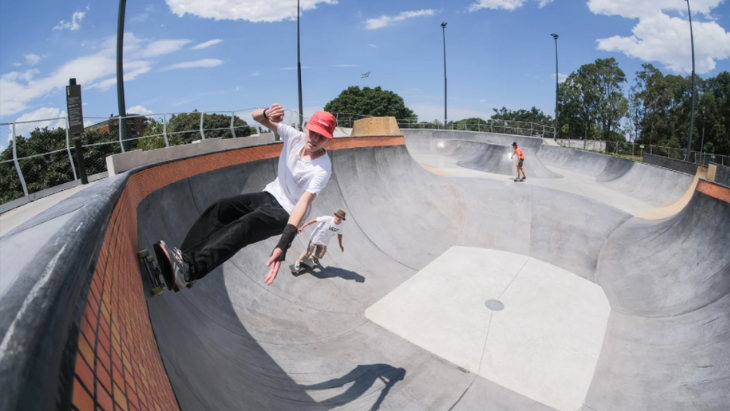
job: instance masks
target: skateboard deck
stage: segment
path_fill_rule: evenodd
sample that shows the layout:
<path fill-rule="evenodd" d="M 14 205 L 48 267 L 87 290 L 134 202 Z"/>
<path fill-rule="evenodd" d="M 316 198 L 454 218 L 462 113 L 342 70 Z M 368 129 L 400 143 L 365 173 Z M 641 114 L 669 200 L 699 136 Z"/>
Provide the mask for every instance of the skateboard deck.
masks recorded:
<path fill-rule="evenodd" d="M 152 256 L 147 249 L 145 249 L 138 252 L 137 256 L 140 262 L 140 268 L 142 272 L 147 278 L 151 286 L 150 292 L 152 296 L 156 296 L 160 294 L 164 291 L 165 285 L 164 281 L 161 280 L 162 274 L 160 269 Z"/>
<path fill-rule="evenodd" d="M 291 271 L 292 274 L 296 275 L 301 273 L 307 270 L 313 269 L 313 267 L 308 264 L 304 263 L 300 263 L 300 269 L 298 270 L 295 269 L 295 265 L 290 265 L 289 267 Z"/>

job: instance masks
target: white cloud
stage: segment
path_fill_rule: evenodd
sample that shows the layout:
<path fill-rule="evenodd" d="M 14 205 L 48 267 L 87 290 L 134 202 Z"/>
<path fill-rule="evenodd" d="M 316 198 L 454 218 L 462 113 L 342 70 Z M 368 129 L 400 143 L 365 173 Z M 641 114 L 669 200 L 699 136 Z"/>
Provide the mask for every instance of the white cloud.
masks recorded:
<path fill-rule="evenodd" d="M 296 19 L 297 15 L 297 3 L 289 0 L 218 0 L 214 1 L 202 0 L 165 0 L 171 11 L 179 17 L 189 14 L 204 18 L 211 18 L 217 20 L 242 20 L 254 22 L 273 22 Z M 336 5 L 338 0 L 302 0 L 300 6 L 302 12 L 316 9 L 319 3 Z"/>
<path fill-rule="evenodd" d="M 687 9 L 687 5 L 685 1 L 666 0 L 589 0 L 587 4 L 590 10 L 595 14 L 599 14 L 611 16 L 619 16 L 627 18 L 639 18 L 655 16 L 663 11 L 677 11 L 684 14 Z M 720 5 L 725 0 L 692 0 L 691 6 L 693 14 L 700 13 L 709 16 L 712 10 Z"/>
<path fill-rule="evenodd" d="M 368 44 L 368 46 L 373 48 L 377 48 L 377 45 L 373 44 Z"/>
<path fill-rule="evenodd" d="M 148 19 L 152 11 L 154 11 L 154 6 L 150 4 L 150 5 L 146 6 L 144 12 L 138 14 L 133 17 L 132 16 L 132 21 L 135 22 L 146 22 Z"/>
<path fill-rule="evenodd" d="M 139 105 L 128 108 L 126 111 L 128 114 L 147 115 L 153 114 L 154 112 L 140 105 Z"/>
<path fill-rule="evenodd" d="M 260 71 L 256 71 L 252 73 L 251 72 L 251 76 L 255 76 L 253 77 L 260 76 L 262 73 Z"/>
<path fill-rule="evenodd" d="M 87 89 L 107 90 L 116 84 L 116 63 L 115 59 L 116 45 L 116 37 L 109 37 L 97 49 L 95 53 L 77 58 L 66 62 L 49 75 L 39 78 L 40 71 L 34 69 L 23 72 L 17 71 L 4 74 L 0 76 L 0 116 L 16 114 L 27 109 L 33 101 L 53 93 L 63 90 L 69 78 L 74 78 Z M 164 40 L 152 42 L 135 37 L 133 33 L 125 33 L 125 71 L 124 76 L 125 80 L 132 80 L 140 75 L 149 72 L 154 64 L 146 58 L 177 51 L 191 41 L 187 40 Z"/>
<path fill-rule="evenodd" d="M 183 39 L 177 40 L 161 40 L 152 42 L 139 53 L 139 57 L 146 58 L 151 57 L 155 57 L 166 54 L 172 53 L 178 51 L 191 42 L 191 40 Z"/>
<path fill-rule="evenodd" d="M 224 40 L 219 39 L 216 39 L 201 43 L 191 48 L 196 50 L 200 49 L 203 49 L 220 43 Z"/>
<path fill-rule="evenodd" d="M 538 8 L 541 8 L 552 2 L 554 0 L 480 0 L 476 3 L 474 3 L 469 6 L 469 11 L 472 12 L 482 9 L 495 9 L 514 10 L 522 6 L 529 1 L 535 1 L 539 2 Z"/>
<path fill-rule="evenodd" d="M 691 45 L 689 25 L 686 19 L 668 16 L 665 11 L 682 13 L 686 15 L 686 3 L 666 0 L 589 0 L 588 5 L 590 10 L 596 14 L 613 15 L 640 20 L 632 30 L 633 36 L 615 36 L 598 40 L 597 49 L 612 52 L 621 52 L 630 57 L 663 64 L 667 69 L 679 73 L 691 73 Z M 715 69 L 717 60 L 730 58 L 730 33 L 713 21 L 693 21 L 695 41 L 696 71 L 701 74 Z M 698 14 L 710 16 L 712 10 L 724 0 L 696 0 L 691 4 Z"/>
<path fill-rule="evenodd" d="M 382 28 L 391 25 L 395 22 L 402 21 L 411 18 L 423 16 L 431 16 L 436 12 L 432 9 L 425 9 L 423 10 L 402 12 L 395 16 L 390 16 L 384 15 L 380 17 L 376 18 L 366 19 L 366 29 L 373 30 Z"/>
<path fill-rule="evenodd" d="M 159 71 L 166 71 L 178 69 L 195 68 L 210 68 L 220 66 L 224 61 L 217 59 L 202 59 L 200 60 L 184 62 L 165 67 Z"/>
<path fill-rule="evenodd" d="M 32 65 L 36 65 L 40 61 L 41 57 L 35 54 L 25 54 L 24 57 L 27 64 Z"/>
<path fill-rule="evenodd" d="M 53 30 L 62 30 L 67 29 L 73 31 L 79 30 L 81 28 L 80 23 L 84 19 L 86 12 L 74 12 L 72 16 L 71 22 L 67 22 L 63 20 L 60 21 L 59 24 L 53 27 Z"/>
<path fill-rule="evenodd" d="M 32 112 L 23 114 L 14 121 L 17 122 L 25 122 L 32 121 L 29 123 L 16 124 L 15 129 L 15 136 L 28 136 L 30 132 L 38 128 L 48 127 L 50 129 L 54 129 L 60 127 L 65 127 L 65 122 L 66 112 L 57 108 L 43 107 Z M 8 125 L 8 141 L 12 141 L 13 136 L 12 131 L 12 126 Z"/>

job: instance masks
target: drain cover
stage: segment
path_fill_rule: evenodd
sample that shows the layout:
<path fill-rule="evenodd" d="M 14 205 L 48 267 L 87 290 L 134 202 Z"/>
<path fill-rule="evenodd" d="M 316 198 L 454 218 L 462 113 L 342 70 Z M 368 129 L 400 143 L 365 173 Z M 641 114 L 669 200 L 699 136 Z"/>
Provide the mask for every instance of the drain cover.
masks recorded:
<path fill-rule="evenodd" d="M 490 299 L 485 302 L 485 306 L 489 309 L 493 311 L 501 311 L 504 309 L 504 305 L 501 301 L 492 299 Z"/>

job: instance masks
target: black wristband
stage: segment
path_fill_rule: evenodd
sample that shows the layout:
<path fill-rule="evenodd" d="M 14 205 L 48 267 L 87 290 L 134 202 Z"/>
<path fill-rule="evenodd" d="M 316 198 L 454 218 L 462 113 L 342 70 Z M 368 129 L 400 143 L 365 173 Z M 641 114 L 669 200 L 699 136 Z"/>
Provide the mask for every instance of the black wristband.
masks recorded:
<path fill-rule="evenodd" d="M 267 117 L 266 111 L 269 109 L 264 109 L 263 114 L 264 117 L 266 117 L 264 118 L 268 120 L 268 115 Z"/>
<path fill-rule="evenodd" d="M 287 224 L 276 247 L 282 250 L 282 254 L 279 256 L 278 261 L 284 261 L 286 257 L 286 253 L 298 232 L 297 227 L 291 224 Z"/>

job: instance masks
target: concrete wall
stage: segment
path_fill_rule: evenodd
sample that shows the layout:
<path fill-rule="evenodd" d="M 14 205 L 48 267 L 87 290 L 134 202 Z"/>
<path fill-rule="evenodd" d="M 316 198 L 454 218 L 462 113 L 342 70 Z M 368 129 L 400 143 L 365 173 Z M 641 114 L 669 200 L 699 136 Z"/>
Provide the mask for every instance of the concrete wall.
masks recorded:
<path fill-rule="evenodd" d="M 716 170 L 715 177 L 714 181 L 725 186 L 730 187 L 730 166 L 725 166 L 718 164 L 712 163 L 712 165 L 716 166 Z"/>
<path fill-rule="evenodd" d="M 137 167 L 147 165 L 193 156 L 219 151 L 253 146 L 257 145 L 275 143 L 275 137 L 273 133 L 265 133 L 258 136 L 254 136 L 231 139 L 224 139 L 216 138 L 203 140 L 197 143 L 163 148 L 159 149 L 146 151 L 136 150 L 109 156 L 106 158 L 109 177 Z"/>
<path fill-rule="evenodd" d="M 696 164 L 680 160 L 673 159 L 668 157 L 659 156 L 651 154 L 644 153 L 643 158 L 643 162 L 663 167 L 688 174 L 693 175 L 693 176 L 697 173 L 697 169 L 698 165 Z"/>

